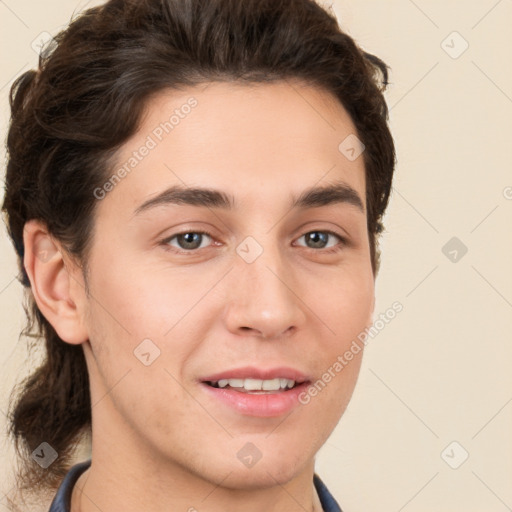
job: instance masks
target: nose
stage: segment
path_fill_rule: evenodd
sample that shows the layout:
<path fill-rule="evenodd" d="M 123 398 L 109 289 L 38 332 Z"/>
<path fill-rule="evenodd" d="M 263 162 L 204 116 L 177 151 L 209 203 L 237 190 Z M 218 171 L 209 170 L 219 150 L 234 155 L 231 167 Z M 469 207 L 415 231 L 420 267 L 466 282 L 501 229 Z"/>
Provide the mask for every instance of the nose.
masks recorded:
<path fill-rule="evenodd" d="M 289 335 L 302 326 L 306 318 L 304 309 L 306 304 L 301 300 L 299 285 L 292 269 L 284 263 L 278 249 L 266 247 L 261 255 L 253 262 L 249 263 L 237 256 L 233 270 L 230 274 L 230 281 L 227 291 L 227 306 L 225 310 L 224 321 L 228 330 L 233 333 L 240 335 L 252 334 L 267 339 L 274 339 Z"/>

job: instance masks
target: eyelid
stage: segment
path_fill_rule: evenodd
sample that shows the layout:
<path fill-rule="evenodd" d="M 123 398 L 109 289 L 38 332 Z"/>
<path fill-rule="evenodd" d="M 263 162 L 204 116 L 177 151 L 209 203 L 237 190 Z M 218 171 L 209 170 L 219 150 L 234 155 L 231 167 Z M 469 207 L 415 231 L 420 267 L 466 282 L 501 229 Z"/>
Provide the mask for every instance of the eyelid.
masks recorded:
<path fill-rule="evenodd" d="M 217 242 L 215 236 L 210 231 L 202 229 L 183 229 L 182 231 L 176 232 L 160 241 L 160 245 L 164 245 L 164 249 L 179 254 L 196 254 L 202 249 L 207 249 L 213 246 Z M 312 228 L 304 232 L 298 237 L 293 240 L 295 241 L 311 233 L 318 232 L 327 234 L 338 238 L 339 243 L 333 246 L 325 248 L 316 248 L 308 247 L 305 245 L 298 245 L 315 253 L 334 253 L 339 251 L 350 244 L 348 238 L 333 230 L 317 228 Z M 188 234 L 190 233 L 199 234 L 208 236 L 211 239 L 212 243 L 205 247 L 186 250 L 170 245 L 170 241 L 181 235 Z"/>
<path fill-rule="evenodd" d="M 344 236 L 334 231 L 325 229 L 310 229 L 295 239 L 297 240 L 301 238 L 310 233 L 318 232 L 323 233 L 327 233 L 325 234 L 331 235 L 339 239 L 339 243 L 331 247 L 317 249 L 305 246 L 306 245 L 300 245 L 300 246 L 311 250 L 315 252 L 335 252 L 341 248 L 339 247 L 345 247 L 349 245 L 348 239 Z"/>
<path fill-rule="evenodd" d="M 184 230 L 174 233 L 170 236 L 166 237 L 160 241 L 160 244 L 164 246 L 165 249 L 175 252 L 179 254 L 192 254 L 197 252 L 200 250 L 199 248 L 186 250 L 187 249 L 182 249 L 170 245 L 170 241 L 181 235 L 192 233 L 197 234 L 206 235 L 215 243 L 215 238 L 213 234 L 207 230 L 193 229 L 184 229 Z M 208 247 L 204 247 L 200 249 L 205 249 Z M 210 244 L 209 247 L 214 244 Z M 168 248 L 172 247 L 172 249 Z"/>

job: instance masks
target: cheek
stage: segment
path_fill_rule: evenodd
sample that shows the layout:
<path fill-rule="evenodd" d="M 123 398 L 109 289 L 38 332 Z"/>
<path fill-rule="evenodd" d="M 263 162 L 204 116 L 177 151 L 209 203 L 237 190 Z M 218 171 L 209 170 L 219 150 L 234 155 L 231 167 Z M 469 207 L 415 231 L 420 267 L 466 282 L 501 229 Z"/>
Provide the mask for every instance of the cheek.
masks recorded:
<path fill-rule="evenodd" d="M 146 407 L 138 402 L 141 396 L 145 396 L 147 403 L 153 404 L 144 414 L 148 422 L 160 423 L 160 418 L 167 424 L 167 417 L 161 409 L 174 410 L 174 414 L 180 413 L 168 404 L 179 404 L 183 399 L 178 383 L 184 380 L 184 370 L 200 344 L 201 337 L 195 335 L 199 317 L 202 331 L 207 330 L 216 316 L 203 307 L 206 301 L 198 303 L 208 288 L 203 279 L 195 281 L 178 273 L 160 269 L 142 269 L 134 265 L 117 265 L 110 272 L 106 267 L 95 273 L 95 281 L 90 285 L 93 298 L 90 302 L 91 311 L 89 322 L 90 341 L 99 374 L 98 382 L 107 389 L 112 389 L 121 378 L 119 405 L 128 416 Z M 159 403 L 163 388 L 168 399 Z"/>
<path fill-rule="evenodd" d="M 371 323 L 372 319 L 374 300 L 374 281 L 371 273 L 365 272 L 360 273 L 347 271 L 335 279 L 329 279 L 323 289 L 315 294 L 314 301 L 316 309 L 315 310 L 326 326 L 330 335 L 325 338 L 330 338 L 328 346 L 332 349 L 340 350 L 360 334 Z"/>
<path fill-rule="evenodd" d="M 161 268 L 153 269 L 147 267 L 143 268 L 132 265 L 116 265 L 115 271 L 99 273 L 95 287 L 102 304 L 111 318 L 110 322 L 117 331 L 121 330 L 125 339 L 128 335 L 133 342 L 147 338 L 153 337 L 169 343 L 173 329 L 181 327 L 181 322 L 193 309 L 198 300 L 207 288 L 204 280 L 194 282 L 187 276 Z"/>
<path fill-rule="evenodd" d="M 334 278 L 325 281 L 325 286 L 316 288 L 317 292 L 309 295 L 310 305 L 320 320 L 316 324 L 326 335 L 314 337 L 318 340 L 316 374 L 318 379 L 303 398 L 305 406 L 315 410 L 315 415 L 333 428 L 348 404 L 356 383 L 361 364 L 364 346 L 358 337 L 372 321 L 374 298 L 374 285 L 373 274 L 362 267 L 359 272 L 353 267 L 353 271 L 341 272 Z"/>

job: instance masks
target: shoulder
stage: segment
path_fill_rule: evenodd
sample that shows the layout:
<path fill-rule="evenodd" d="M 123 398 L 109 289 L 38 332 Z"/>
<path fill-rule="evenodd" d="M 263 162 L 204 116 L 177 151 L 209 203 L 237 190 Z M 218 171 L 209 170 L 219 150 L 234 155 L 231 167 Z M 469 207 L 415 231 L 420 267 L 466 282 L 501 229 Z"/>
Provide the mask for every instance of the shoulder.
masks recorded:
<path fill-rule="evenodd" d="M 91 464 L 91 460 L 82 462 L 75 465 L 70 469 L 64 478 L 50 506 L 49 512 L 70 512 L 71 498 L 73 488 L 80 475 L 88 469 Z"/>
<path fill-rule="evenodd" d="M 342 512 L 340 507 L 325 485 L 317 474 L 314 474 L 314 484 L 318 494 L 324 512 Z"/>

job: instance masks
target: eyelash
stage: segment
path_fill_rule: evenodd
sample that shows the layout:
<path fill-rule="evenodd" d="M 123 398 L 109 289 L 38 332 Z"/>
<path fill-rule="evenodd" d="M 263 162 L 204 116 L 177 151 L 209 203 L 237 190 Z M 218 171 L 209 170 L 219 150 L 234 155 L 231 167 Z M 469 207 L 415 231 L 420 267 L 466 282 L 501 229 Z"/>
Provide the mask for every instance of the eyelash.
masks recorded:
<path fill-rule="evenodd" d="M 199 248 L 187 250 L 183 249 L 179 249 L 174 247 L 171 250 L 170 241 L 181 235 L 190 234 L 195 234 L 206 235 L 214 241 L 214 237 L 209 231 L 195 231 L 189 230 L 176 233 L 171 236 L 161 240 L 160 244 L 163 245 L 165 250 L 181 254 L 193 254 L 201 249 Z M 322 233 L 336 237 L 341 241 L 338 244 L 330 248 L 324 249 L 317 249 L 305 246 L 300 246 L 315 252 L 321 252 L 329 254 L 336 253 L 340 251 L 344 248 L 349 245 L 347 239 L 334 231 L 326 230 L 311 230 L 300 236 L 299 239 L 311 233 Z"/>

